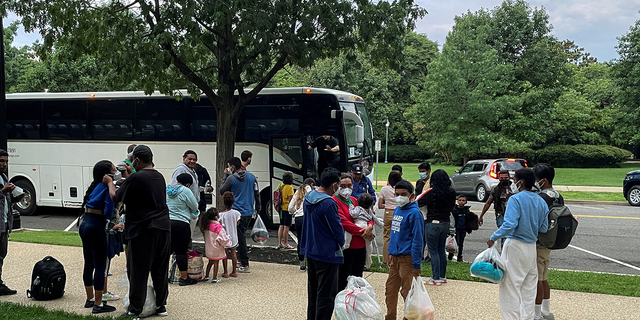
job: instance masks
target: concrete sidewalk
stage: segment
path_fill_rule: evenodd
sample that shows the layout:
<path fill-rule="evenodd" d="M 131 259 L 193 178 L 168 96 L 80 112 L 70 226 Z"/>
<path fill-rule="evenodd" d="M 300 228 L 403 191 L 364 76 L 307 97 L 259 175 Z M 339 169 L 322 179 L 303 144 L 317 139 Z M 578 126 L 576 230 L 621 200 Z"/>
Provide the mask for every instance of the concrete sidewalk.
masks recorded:
<path fill-rule="evenodd" d="M 306 319 L 306 273 L 299 271 L 298 266 L 261 263 L 251 263 L 251 274 L 239 274 L 238 278 L 225 279 L 219 284 L 200 283 L 196 285 L 183 287 L 171 284 L 167 307 L 170 319 Z M 49 309 L 60 309 L 79 314 L 90 315 L 90 309 L 84 309 L 85 294 L 82 279 L 83 258 L 81 248 L 9 242 L 9 254 L 4 264 L 3 279 L 11 288 L 18 290 L 18 295 L 0 297 L 0 301 L 5 301 L 30 305 L 39 305 Z M 484 319 L 489 320 L 500 319 L 498 300 L 498 285 L 493 284 L 451 280 L 443 286 L 427 288 L 435 307 L 437 319 Z M 568 320 L 599 319 L 639 319 L 640 298 L 552 290 L 552 310 L 557 319 Z M 29 287 L 33 265 L 48 254 L 63 262 L 67 275 L 66 293 L 61 299 L 50 301 L 36 301 L 26 298 L 26 291 Z M 124 297 L 125 289 L 119 284 L 124 272 L 124 257 L 116 257 L 112 263 L 113 276 L 109 277 L 109 291 Z M 384 290 L 387 274 L 366 273 L 365 276 L 375 289 L 377 301 L 385 311 Z M 124 312 L 121 300 L 110 302 L 119 310 L 106 316 L 117 316 Z M 402 315 L 401 310 L 397 313 L 400 320 Z"/>

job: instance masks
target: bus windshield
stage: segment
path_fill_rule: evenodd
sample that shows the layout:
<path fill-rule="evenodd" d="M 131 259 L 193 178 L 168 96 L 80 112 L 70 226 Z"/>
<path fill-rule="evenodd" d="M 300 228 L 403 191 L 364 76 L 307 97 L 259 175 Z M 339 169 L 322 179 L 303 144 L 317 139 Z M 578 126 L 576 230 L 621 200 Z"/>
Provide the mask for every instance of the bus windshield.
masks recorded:
<path fill-rule="evenodd" d="M 373 140 L 371 124 L 368 115 L 366 108 L 364 103 L 357 103 L 356 106 L 359 115 L 363 122 L 365 126 L 364 130 L 364 134 L 365 140 L 363 149 L 364 157 L 373 157 Z"/>

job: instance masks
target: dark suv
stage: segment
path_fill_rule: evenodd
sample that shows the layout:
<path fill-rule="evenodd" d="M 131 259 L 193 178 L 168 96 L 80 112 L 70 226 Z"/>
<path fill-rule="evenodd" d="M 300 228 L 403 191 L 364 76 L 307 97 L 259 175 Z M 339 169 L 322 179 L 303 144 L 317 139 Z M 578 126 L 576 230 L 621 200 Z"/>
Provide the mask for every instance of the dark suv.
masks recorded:
<path fill-rule="evenodd" d="M 502 170 L 508 170 L 512 178 L 516 170 L 527 166 L 527 161 L 523 159 L 500 158 L 498 159 L 493 159 L 473 160 L 469 161 L 460 169 L 455 170 L 456 173 L 450 176 L 452 182 L 452 186 L 458 194 L 466 194 L 475 196 L 477 200 L 483 202 L 487 200 L 489 196 L 492 187 L 498 184 L 498 173 Z"/>
<path fill-rule="evenodd" d="M 623 193 L 630 205 L 635 206 L 640 206 L 640 170 L 636 170 L 627 173 L 625 178 L 623 182 Z"/>

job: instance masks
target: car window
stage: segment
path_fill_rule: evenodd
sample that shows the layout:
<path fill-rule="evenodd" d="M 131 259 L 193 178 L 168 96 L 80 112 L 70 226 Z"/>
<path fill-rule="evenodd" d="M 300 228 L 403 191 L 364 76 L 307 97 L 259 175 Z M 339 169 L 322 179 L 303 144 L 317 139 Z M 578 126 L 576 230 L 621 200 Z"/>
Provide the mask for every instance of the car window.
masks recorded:
<path fill-rule="evenodd" d="M 486 166 L 486 164 L 480 163 L 476 163 L 475 165 L 474 163 L 473 170 L 471 171 L 477 172 L 475 171 L 480 171 L 480 172 L 484 170 Z"/>
<path fill-rule="evenodd" d="M 464 173 L 471 172 L 473 167 L 473 164 L 467 164 L 462 168 L 461 172 Z"/>
<path fill-rule="evenodd" d="M 505 170 L 514 171 L 522 168 L 523 167 L 521 163 L 516 161 L 517 162 L 509 162 L 503 161 L 505 162 L 498 162 L 498 171 L 501 170 Z"/>

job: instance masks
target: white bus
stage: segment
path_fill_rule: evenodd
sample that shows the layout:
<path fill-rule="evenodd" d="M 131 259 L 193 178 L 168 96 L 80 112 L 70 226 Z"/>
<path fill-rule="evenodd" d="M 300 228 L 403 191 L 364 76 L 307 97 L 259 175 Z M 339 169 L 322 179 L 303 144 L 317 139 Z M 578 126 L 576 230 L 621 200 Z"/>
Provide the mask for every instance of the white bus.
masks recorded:
<path fill-rule="evenodd" d="M 184 151 L 192 148 L 198 155 L 198 162 L 206 168 L 211 176 L 215 178 L 216 126 L 216 112 L 204 95 L 196 102 L 183 91 L 183 100 L 157 93 L 146 95 L 142 92 L 86 92 L 82 93 L 19 93 L 7 95 L 8 152 L 10 156 L 9 174 L 12 182 L 24 189 L 27 194 L 16 206 L 21 215 L 33 215 L 37 206 L 79 208 L 83 201 L 84 192 L 92 179 L 92 167 L 99 160 L 108 159 L 117 164 L 126 157 L 126 148 L 132 143 L 149 145 L 154 153 L 154 164 L 168 182 L 175 167 L 181 162 Z M 248 103 L 238 122 L 235 155 L 239 156 L 243 150 L 253 151 L 252 165 L 247 169 L 256 176 L 261 190 L 263 220 L 270 228 L 279 223 L 279 217 L 271 212 L 272 189 L 279 184 L 284 170 L 293 171 L 297 186 L 307 177 L 317 178 L 317 154 L 305 146 L 320 135 L 333 135 L 340 143 L 340 170 L 347 171 L 353 163 L 370 163 L 373 155 L 372 131 L 363 99 L 350 93 L 327 89 L 311 88 L 264 88 L 257 97 Z"/>

